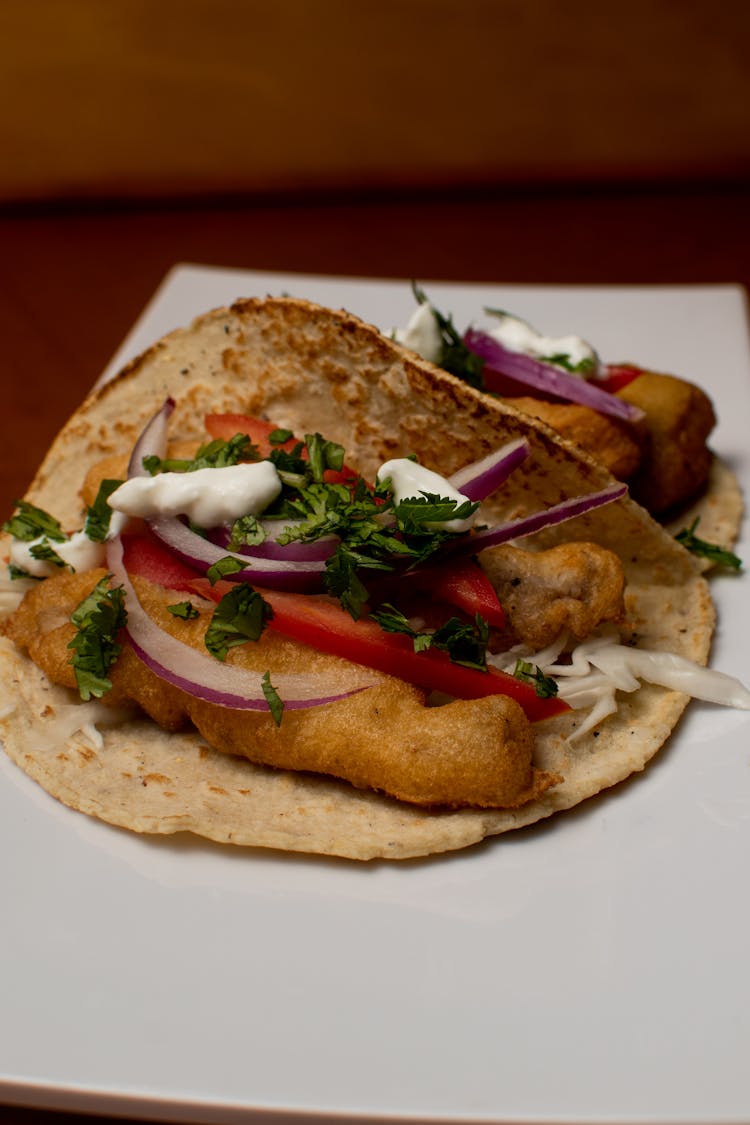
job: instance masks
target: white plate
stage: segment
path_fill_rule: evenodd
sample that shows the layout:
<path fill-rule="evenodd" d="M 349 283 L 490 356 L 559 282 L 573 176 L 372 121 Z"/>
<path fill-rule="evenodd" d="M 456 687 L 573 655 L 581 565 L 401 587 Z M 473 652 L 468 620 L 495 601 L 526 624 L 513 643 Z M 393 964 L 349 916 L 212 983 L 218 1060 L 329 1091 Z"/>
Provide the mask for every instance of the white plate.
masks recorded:
<path fill-rule="evenodd" d="M 529 1122 L 736 1122 L 750 1119 L 750 894 L 750 715 L 694 704 L 667 747 L 642 777 L 542 826 L 430 861 L 367 865 L 225 848 L 191 839 L 146 839 L 107 827 L 58 805 L 0 755 L 0 1099 L 34 1105 L 220 1122 L 277 1109 L 330 1115 Z M 487 303 L 511 309 L 552 334 L 579 330 L 610 360 L 633 359 L 701 381 L 713 394 L 721 419 L 714 443 L 749 485 L 747 426 L 750 419 L 750 353 L 742 292 L 735 287 L 555 288 L 429 284 L 429 294 L 463 326 Z M 182 266 L 172 272 L 117 356 L 116 364 L 206 308 L 246 295 L 288 292 L 350 309 L 386 328 L 405 321 L 414 306 L 408 283 L 275 276 Z M 724 576 L 714 580 L 720 617 L 713 664 L 748 678 L 749 578 Z"/>

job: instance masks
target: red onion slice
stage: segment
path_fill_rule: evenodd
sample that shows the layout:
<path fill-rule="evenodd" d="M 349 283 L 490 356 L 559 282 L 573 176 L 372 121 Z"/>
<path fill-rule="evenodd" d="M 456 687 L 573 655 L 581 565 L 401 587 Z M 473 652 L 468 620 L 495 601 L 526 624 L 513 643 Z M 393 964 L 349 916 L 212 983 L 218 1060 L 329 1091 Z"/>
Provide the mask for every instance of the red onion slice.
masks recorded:
<path fill-rule="evenodd" d="M 239 555 L 255 558 L 292 562 L 304 562 L 325 561 L 335 552 L 339 539 L 332 534 L 310 542 L 293 540 L 287 544 L 281 545 L 275 540 L 288 528 L 304 521 L 269 520 L 260 521 L 268 537 L 262 543 L 255 545 L 242 545 L 239 549 Z M 231 526 L 223 525 L 210 531 L 209 539 L 221 547 L 226 547 L 231 537 Z"/>
<path fill-rule="evenodd" d="M 175 406 L 175 402 L 171 397 L 166 399 L 159 411 L 151 418 L 142 431 L 132 451 L 128 466 L 128 477 L 149 475 L 143 465 L 144 457 L 153 455 L 163 458 L 166 452 L 167 444 L 168 423 Z"/>
<path fill-rule="evenodd" d="M 195 697 L 220 706 L 239 710 L 270 711 L 262 689 L 263 674 L 222 662 L 187 645 L 163 630 L 151 619 L 142 606 L 123 564 L 122 541 L 117 537 L 107 544 L 107 560 L 110 571 L 124 590 L 128 618 L 126 630 L 135 653 L 157 676 Z M 292 710 L 319 706 L 350 696 L 378 682 L 380 677 L 355 664 L 342 669 L 341 675 L 314 676 L 302 674 L 271 674 L 271 681 L 287 709 Z"/>
<path fill-rule="evenodd" d="M 641 409 L 605 391 L 592 382 L 528 355 L 510 350 L 489 334 L 479 329 L 470 327 L 464 334 L 464 342 L 469 349 L 483 359 L 489 372 L 494 370 L 523 384 L 531 391 L 553 396 L 587 406 L 599 412 L 632 423 L 642 419 L 645 415 Z"/>
<path fill-rule="evenodd" d="M 550 508 L 521 518 L 496 525 L 486 530 L 477 532 L 464 538 L 447 543 L 444 552 L 460 554 L 476 554 L 488 548 L 533 534 L 620 499 L 628 492 L 627 485 L 616 482 L 601 490 L 571 499 L 567 499 Z"/>
<path fill-rule="evenodd" d="M 155 536 L 179 558 L 203 574 L 216 563 L 229 556 L 242 564 L 242 569 L 226 576 L 231 581 L 247 581 L 273 589 L 283 589 L 301 592 L 320 589 L 322 575 L 325 569 L 325 560 L 299 561 L 268 559 L 253 560 L 247 555 L 229 551 L 196 534 L 178 518 L 166 517 L 148 522 Z"/>
<path fill-rule="evenodd" d="M 453 474 L 449 479 L 449 483 L 472 502 L 481 501 L 494 492 L 529 455 L 531 449 L 525 439 L 517 439 Z"/>

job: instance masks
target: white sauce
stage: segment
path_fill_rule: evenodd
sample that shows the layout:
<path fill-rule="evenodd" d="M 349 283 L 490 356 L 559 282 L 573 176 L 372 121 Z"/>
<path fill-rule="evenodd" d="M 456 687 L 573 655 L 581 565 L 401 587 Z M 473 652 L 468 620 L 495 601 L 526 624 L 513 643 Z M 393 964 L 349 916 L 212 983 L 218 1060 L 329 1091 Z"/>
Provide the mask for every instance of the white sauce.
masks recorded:
<path fill-rule="evenodd" d="M 209 468 L 183 473 L 168 472 L 150 476 L 133 477 L 115 490 L 109 498 L 109 505 L 119 512 L 146 519 L 184 515 L 200 527 L 208 528 L 233 521 L 245 515 L 259 515 L 280 493 L 282 484 L 274 465 L 267 460 L 217 468 Z"/>
<path fill-rule="evenodd" d="M 389 479 L 396 504 L 404 500 L 417 498 L 426 493 L 454 500 L 460 504 L 466 502 L 468 498 L 457 490 L 441 475 L 407 458 L 399 458 L 386 461 L 377 472 L 378 483 L 382 484 Z M 473 513 L 469 518 L 430 522 L 424 525 L 433 530 L 445 530 L 451 532 L 463 532 L 469 530 L 473 525 L 476 513 Z"/>
<path fill-rule="evenodd" d="M 42 536 L 30 541 L 12 540 L 10 550 L 10 561 L 25 572 L 35 577 L 44 578 L 59 572 L 61 568 L 52 562 L 35 559 L 31 553 L 31 548 L 46 542 L 63 561 L 74 571 L 87 571 L 105 564 L 105 549 L 103 544 L 94 542 L 82 531 L 78 531 L 65 541 L 57 542 Z"/>
<path fill-rule="evenodd" d="M 419 304 L 405 329 L 395 329 L 394 334 L 395 340 L 415 352 L 427 361 L 438 364 L 442 351 L 442 340 L 439 327 L 432 306 L 426 301 Z"/>
<path fill-rule="evenodd" d="M 585 378 L 596 376 L 599 368 L 599 358 L 594 349 L 581 337 L 571 335 L 554 338 L 542 335 L 524 320 L 508 314 L 497 314 L 497 323 L 489 330 L 489 334 L 509 350 L 542 359 L 557 355 L 565 355 L 573 368 L 582 362 L 587 361 L 593 364 L 592 370 L 585 372 L 571 372 Z"/>

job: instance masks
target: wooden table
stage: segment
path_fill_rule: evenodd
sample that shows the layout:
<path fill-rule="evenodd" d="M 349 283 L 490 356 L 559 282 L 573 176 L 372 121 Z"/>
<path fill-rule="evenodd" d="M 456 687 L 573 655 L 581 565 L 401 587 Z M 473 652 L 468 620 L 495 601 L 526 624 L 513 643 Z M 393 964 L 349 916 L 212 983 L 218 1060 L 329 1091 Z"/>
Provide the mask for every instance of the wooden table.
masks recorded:
<path fill-rule="evenodd" d="M 167 270 L 178 261 L 270 270 L 430 279 L 546 283 L 681 283 L 741 282 L 750 288 L 750 190 L 705 188 L 680 191 L 570 191 L 553 195 L 540 191 L 422 198 L 288 200 L 247 203 L 236 200 L 131 209 L 0 212 L 2 383 L 0 509 L 4 518 L 27 485 L 51 438 L 93 383 Z M 0 1105 L 0 1121 L 14 1125 L 68 1125 L 79 1117 Z"/>

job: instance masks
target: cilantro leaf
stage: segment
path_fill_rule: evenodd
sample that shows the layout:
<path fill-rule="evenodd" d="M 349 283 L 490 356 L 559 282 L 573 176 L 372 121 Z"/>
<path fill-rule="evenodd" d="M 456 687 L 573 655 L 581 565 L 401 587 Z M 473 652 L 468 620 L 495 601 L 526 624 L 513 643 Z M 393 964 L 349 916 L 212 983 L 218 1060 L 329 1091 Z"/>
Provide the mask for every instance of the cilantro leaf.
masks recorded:
<path fill-rule="evenodd" d="M 118 632 L 125 626 L 127 618 L 122 587 L 110 588 L 108 583 L 111 576 L 107 575 L 98 582 L 92 591 L 78 606 L 71 616 L 71 621 L 78 631 L 67 647 L 73 651 L 71 659 L 80 695 L 85 702 L 93 696 L 99 698 L 111 688 L 111 682 L 107 677 L 107 673 L 121 651 L 121 646 L 116 639 Z"/>
<path fill-rule="evenodd" d="M 244 569 L 244 565 L 240 560 L 230 556 L 225 556 L 207 569 L 206 574 L 211 585 L 215 585 L 220 579 L 229 575 L 235 574 Z"/>
<path fill-rule="evenodd" d="M 41 542 L 30 545 L 29 552 L 31 557 L 38 561 L 48 562 L 58 567 L 62 568 L 67 565 L 65 561 L 52 547 L 48 540 L 46 538 Z"/>
<path fill-rule="evenodd" d="M 53 541 L 61 542 L 65 541 L 67 537 L 58 521 L 46 512 L 24 500 L 17 500 L 16 505 L 17 512 L 2 525 L 2 530 L 9 533 L 16 539 L 28 542 L 43 536 Z"/>
<path fill-rule="evenodd" d="M 84 531 L 87 537 L 93 541 L 101 543 L 106 540 L 109 530 L 112 512 L 108 502 L 110 495 L 124 482 L 116 479 L 103 479 L 100 485 L 94 503 L 88 508 L 84 527 Z"/>
<path fill-rule="evenodd" d="M 199 616 L 199 610 L 188 600 L 165 606 L 168 612 L 177 618 L 187 620 L 194 619 Z"/>
<path fill-rule="evenodd" d="M 282 428 L 277 428 L 268 435 L 269 444 L 276 445 L 282 444 L 290 440 L 293 436 L 293 431 Z"/>
<path fill-rule="evenodd" d="M 327 468 L 340 471 L 343 465 L 345 451 L 341 445 L 327 440 L 319 433 L 305 435 L 305 443 L 308 451 L 310 468 L 313 480 L 320 483 Z"/>
<path fill-rule="evenodd" d="M 284 709 L 284 704 L 278 692 L 271 682 L 270 677 L 270 672 L 266 671 L 262 678 L 262 691 L 270 710 L 272 716 L 277 726 L 280 726 Z"/>
<path fill-rule="evenodd" d="M 405 634 L 412 639 L 414 650 L 417 654 L 433 648 L 446 652 L 451 662 L 484 671 L 486 670 L 486 651 L 489 638 L 489 626 L 480 614 L 476 614 L 474 622 L 465 622 L 456 617 L 451 617 L 433 632 L 414 629 L 405 615 L 391 604 L 385 603 L 371 615 L 384 631 Z"/>
<path fill-rule="evenodd" d="M 463 520 L 468 518 L 479 508 L 479 503 L 467 500 L 463 502 L 429 493 L 423 493 L 419 496 L 406 498 L 398 503 L 394 509 L 399 526 L 405 533 L 414 535 L 433 534 L 436 530 L 444 535 L 449 534 L 430 526 L 452 520 Z"/>
<path fill-rule="evenodd" d="M 258 641 L 267 622 L 274 615 L 271 606 L 248 583 L 238 583 L 221 600 L 217 605 L 205 635 L 204 642 L 207 650 L 218 659 L 224 661 L 230 649 L 248 641 Z"/>
<path fill-rule="evenodd" d="M 143 457 L 143 467 L 152 475 L 162 472 L 191 472 L 206 468 L 220 468 L 235 465 L 243 461 L 256 461 L 260 459 L 260 453 L 247 434 L 238 433 L 228 440 L 218 438 L 200 447 L 192 459 L 160 458 L 154 455 Z"/>
<path fill-rule="evenodd" d="M 227 547 L 230 551 L 238 551 L 243 545 L 254 546 L 262 544 L 266 538 L 266 534 L 259 520 L 254 515 L 247 515 L 236 520 L 232 526 L 231 535 Z"/>
<path fill-rule="evenodd" d="M 702 539 L 695 535 L 695 530 L 701 517 L 696 517 L 688 528 L 684 528 L 675 536 L 676 540 L 697 556 L 706 558 L 715 564 L 737 570 L 742 569 L 742 560 L 734 553 L 708 541 Z"/>
<path fill-rule="evenodd" d="M 535 687 L 537 696 L 541 698 L 549 698 L 558 695 L 558 685 L 553 678 L 545 675 L 539 667 L 518 658 L 513 673 L 514 677 Z"/>

